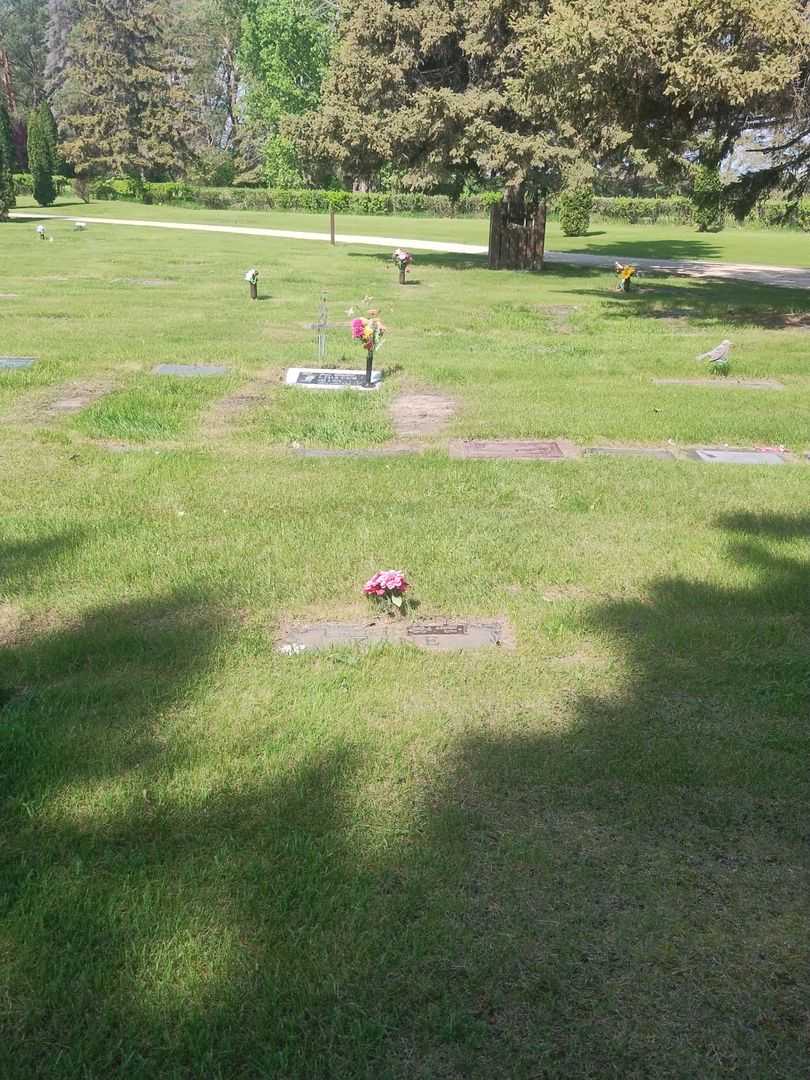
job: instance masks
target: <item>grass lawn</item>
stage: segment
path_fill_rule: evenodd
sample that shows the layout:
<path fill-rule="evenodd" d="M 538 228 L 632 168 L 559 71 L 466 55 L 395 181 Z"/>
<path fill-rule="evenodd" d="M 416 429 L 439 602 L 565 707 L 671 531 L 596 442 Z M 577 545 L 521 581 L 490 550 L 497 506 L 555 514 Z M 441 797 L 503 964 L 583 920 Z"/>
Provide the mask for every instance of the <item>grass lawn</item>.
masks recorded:
<path fill-rule="evenodd" d="M 0 1069 L 3 1080 L 299 1078 L 303 1080 L 489 1080 L 766 1077 L 807 1078 L 808 922 L 809 466 L 744 467 L 598 458 L 549 463 L 450 460 L 447 437 L 565 437 L 582 442 L 781 444 L 808 450 L 808 294 L 747 285 L 647 278 L 634 294 L 617 295 L 610 273 L 557 269 L 538 275 L 487 272 L 476 258 L 420 255 L 405 289 L 382 253 L 302 242 L 53 223 L 53 244 L 37 241 L 30 223 L 2 225 L 1 353 L 40 357 L 33 369 L 0 372 Z M 406 569 L 424 614 L 508 617 L 516 649 L 437 655 L 395 646 L 286 657 L 273 651 L 278 628 L 287 619 L 363 618 L 362 581 L 387 566 Z M 283 367 L 313 362 L 312 322 L 324 287 L 335 322 L 370 294 L 390 330 L 378 358 L 388 377 L 375 394 L 295 391 L 279 383 Z M 397 393 L 436 389 L 458 403 L 452 427 L 417 457 L 301 459 L 291 446 L 377 446 L 394 438 L 388 410 Z M 652 378 L 704 375 L 694 357 L 726 336 L 735 341 L 734 376 L 780 379 L 783 391 L 654 386 Z M 209 380 L 152 376 L 159 362 L 222 363 L 229 373 Z M 330 362 L 361 367 L 362 353 L 341 330 L 330 334 Z M 75 414 L 48 412 L 54 400 L 103 386 L 109 391 Z M 241 274 L 256 264 L 261 301 L 251 304 Z M 217 412 L 217 401 L 255 393 L 243 411 Z M 95 204 L 88 212 L 124 212 L 120 204 Z"/>
<path fill-rule="evenodd" d="M 719 260 L 777 266 L 810 267 L 810 240 L 805 232 L 730 227 L 717 234 L 700 234 L 691 226 L 663 225 L 629 225 L 618 223 L 594 223 L 587 237 L 565 237 L 556 221 L 548 224 L 547 247 L 551 250 L 638 258 Z M 99 201 L 86 205 L 76 201 L 72 195 L 58 199 L 53 210 L 87 217 L 112 217 L 264 227 L 298 231 L 329 232 L 328 216 L 305 213 L 224 211 L 146 205 L 135 203 Z M 395 237 L 484 245 L 488 243 L 488 222 L 483 219 L 437 219 L 422 217 L 381 217 L 337 215 L 337 231 L 344 234 Z M 41 210 L 31 198 L 20 197 L 17 210 Z"/>

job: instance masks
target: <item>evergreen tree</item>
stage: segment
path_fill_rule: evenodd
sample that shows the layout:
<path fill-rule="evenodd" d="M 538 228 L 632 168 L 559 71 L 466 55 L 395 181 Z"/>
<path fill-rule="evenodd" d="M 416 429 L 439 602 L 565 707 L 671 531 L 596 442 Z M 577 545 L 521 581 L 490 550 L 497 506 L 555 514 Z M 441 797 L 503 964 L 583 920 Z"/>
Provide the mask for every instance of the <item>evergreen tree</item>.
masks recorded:
<path fill-rule="evenodd" d="M 77 176 L 112 175 L 140 178 L 181 174 L 187 156 L 188 98 L 180 73 L 164 47 L 160 7 L 152 0 L 75 0 L 80 14 L 70 38 L 70 55 L 62 97 L 63 109 L 61 120 L 69 135 L 62 148 L 65 158 L 74 165 Z"/>
<path fill-rule="evenodd" d="M 47 9 L 47 49 L 44 75 L 48 92 L 52 95 L 58 95 L 64 84 L 66 73 L 70 63 L 70 36 L 79 18 L 79 5 L 77 0 L 48 0 Z"/>
<path fill-rule="evenodd" d="M 34 198 L 40 206 L 51 206 L 55 200 L 56 194 L 52 173 L 53 159 L 53 151 L 49 132 L 46 127 L 42 112 L 39 108 L 29 118 L 27 144 L 29 167 L 32 177 Z"/>
<path fill-rule="evenodd" d="M 15 197 L 13 175 L 15 158 L 10 119 L 4 102 L 0 97 L 0 220 L 5 220 L 8 214 L 8 210 L 15 205 Z"/>
<path fill-rule="evenodd" d="M 43 101 L 38 110 L 42 127 L 42 131 L 50 153 L 50 166 L 52 174 L 60 172 L 60 158 L 58 144 L 58 131 L 56 121 L 48 101 Z"/>

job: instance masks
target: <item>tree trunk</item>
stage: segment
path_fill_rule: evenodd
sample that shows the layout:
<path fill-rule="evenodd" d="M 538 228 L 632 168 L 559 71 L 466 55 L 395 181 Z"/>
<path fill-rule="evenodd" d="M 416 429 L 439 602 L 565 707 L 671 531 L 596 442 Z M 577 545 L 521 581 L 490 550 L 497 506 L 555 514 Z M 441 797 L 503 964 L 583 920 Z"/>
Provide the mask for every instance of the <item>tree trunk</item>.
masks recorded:
<path fill-rule="evenodd" d="M 503 201 L 492 206 L 490 218 L 489 265 L 490 269 L 517 269 L 538 270 L 543 268 L 546 221 L 546 196 L 540 193 L 527 203 L 522 191 L 509 192 Z"/>

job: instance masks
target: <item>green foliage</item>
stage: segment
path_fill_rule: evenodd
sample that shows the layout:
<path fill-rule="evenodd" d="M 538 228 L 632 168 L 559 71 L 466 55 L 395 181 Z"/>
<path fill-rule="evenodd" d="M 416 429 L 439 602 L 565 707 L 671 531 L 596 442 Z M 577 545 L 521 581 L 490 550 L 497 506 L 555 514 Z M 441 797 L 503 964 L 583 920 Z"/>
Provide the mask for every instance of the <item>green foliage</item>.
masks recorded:
<path fill-rule="evenodd" d="M 33 195 L 39 206 L 51 206 L 55 200 L 57 193 L 53 179 L 54 151 L 51 134 L 41 110 L 37 109 L 31 116 L 28 123 L 27 151 L 32 181 Z"/>
<path fill-rule="evenodd" d="M 186 127 L 188 97 L 174 60 L 164 42 L 164 23 L 159 5 L 151 0 L 109 0 L 102 4 L 92 0 L 76 0 L 80 16 L 70 40 L 71 60 L 63 93 L 65 128 L 72 133 L 63 150 L 79 176 L 93 177 L 103 173 L 134 177 L 159 176 L 179 172 L 187 160 Z"/>
<path fill-rule="evenodd" d="M 283 135 L 275 134 L 268 138 L 263 149 L 263 177 L 268 186 L 282 188 L 299 187 L 303 181 L 298 154 L 292 141 Z"/>
<path fill-rule="evenodd" d="M 692 198 L 695 207 L 694 216 L 695 223 L 699 232 L 714 232 L 722 230 L 724 223 L 723 186 L 716 167 L 702 165 L 695 167 Z"/>
<path fill-rule="evenodd" d="M 566 236 L 582 236 L 587 235 L 590 225 L 590 219 L 593 203 L 593 193 L 590 186 L 576 185 L 565 189 L 557 198 L 560 225 L 563 232 Z"/>
<path fill-rule="evenodd" d="M 15 157 L 10 121 L 4 102 L 0 99 L 0 220 L 6 218 L 9 210 L 15 205 L 15 186 L 13 172 Z"/>

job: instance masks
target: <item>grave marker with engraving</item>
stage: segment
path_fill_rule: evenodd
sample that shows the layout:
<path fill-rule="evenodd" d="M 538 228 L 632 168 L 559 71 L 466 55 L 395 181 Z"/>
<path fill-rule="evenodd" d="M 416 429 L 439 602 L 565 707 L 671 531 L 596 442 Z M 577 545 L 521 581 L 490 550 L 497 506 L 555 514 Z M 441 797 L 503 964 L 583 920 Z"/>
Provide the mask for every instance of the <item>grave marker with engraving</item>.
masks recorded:
<path fill-rule="evenodd" d="M 475 441 L 455 441 L 450 444 L 450 456 L 456 458 L 496 459 L 515 460 L 561 460 L 565 455 L 559 444 L 553 441 L 505 440 L 477 440 Z"/>
<path fill-rule="evenodd" d="M 764 451 L 737 449 L 723 449 L 699 448 L 691 451 L 689 456 L 696 460 L 708 463 L 717 463 L 767 465 L 784 465 L 787 461 L 781 452 L 768 450 Z"/>
<path fill-rule="evenodd" d="M 285 381 L 287 385 L 313 389 L 339 390 L 346 389 L 370 389 L 366 384 L 366 373 L 362 371 L 331 369 L 289 368 L 285 375 Z M 376 389 L 382 378 L 382 372 L 377 371 L 372 373 L 371 389 Z"/>
<path fill-rule="evenodd" d="M 513 641 L 510 627 L 502 620 L 485 621 L 479 620 L 452 621 L 438 620 L 406 624 L 389 620 L 369 623 L 352 623 L 326 622 L 291 628 L 277 644 L 277 651 L 286 655 L 294 655 L 334 647 L 353 645 L 368 647 L 379 644 L 408 644 L 431 651 L 444 652 L 496 647 L 512 647 Z"/>

